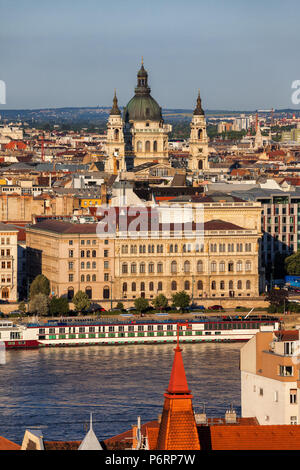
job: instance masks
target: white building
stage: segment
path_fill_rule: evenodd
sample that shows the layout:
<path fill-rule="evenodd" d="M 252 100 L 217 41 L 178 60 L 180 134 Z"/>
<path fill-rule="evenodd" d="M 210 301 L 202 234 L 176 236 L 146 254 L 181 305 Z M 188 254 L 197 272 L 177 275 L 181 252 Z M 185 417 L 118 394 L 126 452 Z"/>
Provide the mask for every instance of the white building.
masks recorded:
<path fill-rule="evenodd" d="M 260 425 L 287 425 L 300 423 L 299 360 L 300 345 L 299 336 L 299 329 L 294 330 L 274 332 L 266 331 L 259 332 L 242 348 L 240 365 L 241 373 L 241 391 L 242 417 L 256 417 Z"/>

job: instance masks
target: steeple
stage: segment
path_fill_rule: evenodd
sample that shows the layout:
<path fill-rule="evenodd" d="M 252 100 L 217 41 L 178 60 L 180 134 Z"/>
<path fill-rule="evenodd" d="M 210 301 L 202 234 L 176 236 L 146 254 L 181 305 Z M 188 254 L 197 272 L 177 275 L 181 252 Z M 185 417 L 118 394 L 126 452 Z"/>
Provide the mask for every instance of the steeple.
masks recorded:
<path fill-rule="evenodd" d="M 198 92 L 197 102 L 196 107 L 193 114 L 196 115 L 204 115 L 204 112 L 202 108 L 202 102 L 200 96 L 200 89 Z"/>
<path fill-rule="evenodd" d="M 144 67 L 144 66 L 143 56 L 140 70 L 138 71 L 137 78 L 137 86 L 135 89 L 135 93 L 138 94 L 150 94 L 151 90 L 148 85 L 148 74 Z"/>
<path fill-rule="evenodd" d="M 118 106 L 118 102 L 116 94 L 116 90 L 115 89 L 113 101 L 113 106 L 110 112 L 110 115 L 121 115 L 121 112 Z"/>
<path fill-rule="evenodd" d="M 79 450 L 103 450 L 103 449 L 96 436 L 93 429 L 92 416 L 92 412 L 90 415 L 90 428 L 84 439 L 81 443 L 78 449 Z"/>
<path fill-rule="evenodd" d="M 193 397 L 188 387 L 183 361 L 181 353 L 182 351 L 179 345 L 179 329 L 178 332 L 177 346 L 174 351 L 175 353 L 171 375 L 169 385 L 164 395 L 165 399 L 158 436 L 156 450 L 200 450 L 200 446 L 197 428 L 192 402 Z"/>

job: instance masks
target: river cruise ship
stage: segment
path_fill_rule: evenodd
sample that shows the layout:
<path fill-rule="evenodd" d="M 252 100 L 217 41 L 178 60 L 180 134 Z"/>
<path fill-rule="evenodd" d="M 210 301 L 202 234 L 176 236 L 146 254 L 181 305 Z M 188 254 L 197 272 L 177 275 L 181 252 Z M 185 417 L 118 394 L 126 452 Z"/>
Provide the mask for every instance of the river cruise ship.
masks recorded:
<path fill-rule="evenodd" d="M 0 321 L 0 342 L 4 342 L 6 349 L 17 349 L 47 347 L 66 347 L 73 346 L 151 344 L 176 343 L 178 334 L 181 343 L 218 342 L 235 342 L 248 341 L 258 332 L 262 330 L 277 331 L 280 327 L 280 319 L 270 317 L 250 317 L 246 318 L 238 317 L 198 317 L 187 320 L 161 319 L 143 320 L 124 318 L 124 320 L 99 320 L 88 318 L 70 318 L 57 321 L 50 320 L 46 323 L 14 324 L 8 321 Z"/>

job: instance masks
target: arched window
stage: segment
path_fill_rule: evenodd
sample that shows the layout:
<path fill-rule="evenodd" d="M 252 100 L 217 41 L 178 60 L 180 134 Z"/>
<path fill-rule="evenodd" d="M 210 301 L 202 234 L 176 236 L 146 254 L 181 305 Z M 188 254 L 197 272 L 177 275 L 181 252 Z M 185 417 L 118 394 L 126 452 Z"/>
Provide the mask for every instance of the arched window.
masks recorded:
<path fill-rule="evenodd" d="M 137 152 L 142 152 L 142 143 L 143 142 L 139 141 L 137 143 Z"/>
<path fill-rule="evenodd" d="M 163 286 L 162 282 L 158 282 L 158 291 L 162 291 L 163 290 Z"/>
<path fill-rule="evenodd" d="M 93 250 L 92 253 L 92 257 L 95 258 L 96 258 L 97 255 L 96 250 Z"/>
<path fill-rule="evenodd" d="M 85 276 L 83 275 L 81 275 L 81 282 L 85 282 Z"/>
<path fill-rule="evenodd" d="M 245 268 L 246 271 L 251 271 L 251 261 L 246 261 Z"/>
<path fill-rule="evenodd" d="M 198 260 L 197 265 L 197 271 L 198 273 L 202 273 L 203 271 L 203 262 L 200 260 Z"/>
<path fill-rule="evenodd" d="M 246 289 L 249 290 L 251 289 L 251 282 L 252 281 L 248 280 L 246 282 Z"/>
<path fill-rule="evenodd" d="M 85 269 L 85 263 L 83 262 L 81 262 L 81 269 Z"/>
<path fill-rule="evenodd" d="M 186 291 L 190 290 L 190 282 L 189 281 L 185 281 L 184 286 L 184 290 L 188 290 Z"/>
<path fill-rule="evenodd" d="M 86 269 L 90 269 L 91 266 L 90 262 L 87 262 L 86 265 Z"/>
<path fill-rule="evenodd" d="M 148 270 L 149 273 L 154 273 L 154 263 L 149 263 Z"/>
<path fill-rule="evenodd" d="M 136 284 L 137 283 L 133 282 L 131 288 L 132 292 L 136 292 Z"/>
<path fill-rule="evenodd" d="M 123 292 L 127 292 L 128 287 L 127 283 L 123 283 L 122 290 Z"/>
<path fill-rule="evenodd" d="M 157 141 L 154 141 L 153 144 L 153 151 L 156 152 L 157 152 Z"/>
<path fill-rule="evenodd" d="M 117 129 L 115 129 L 114 133 L 114 137 L 115 141 L 118 141 L 119 139 L 119 130 Z"/>
<path fill-rule="evenodd" d="M 217 263 L 214 261 L 212 261 L 211 264 L 211 272 L 216 272 L 217 270 Z"/>
<path fill-rule="evenodd" d="M 184 271 L 185 273 L 189 273 L 190 271 L 190 263 L 189 261 L 185 261 L 184 266 Z"/>
<path fill-rule="evenodd" d="M 145 146 L 145 150 L 146 152 L 150 152 L 150 141 L 146 141 Z"/>
<path fill-rule="evenodd" d="M 170 253 L 173 253 L 173 244 L 171 244 L 170 247 Z"/>
<path fill-rule="evenodd" d="M 87 275 L 86 278 L 86 282 L 90 282 L 90 275 Z"/>
<path fill-rule="evenodd" d="M 242 281 L 240 280 L 239 279 L 237 283 L 237 287 L 240 291 L 242 288 Z"/>
<path fill-rule="evenodd" d="M 234 284 L 232 280 L 230 280 L 229 283 L 229 289 L 232 290 L 233 290 L 234 286 Z"/>
<path fill-rule="evenodd" d="M 202 136 L 203 132 L 202 129 L 199 129 L 198 132 L 198 140 L 202 140 Z"/>
<path fill-rule="evenodd" d="M 154 284 L 155 283 L 151 282 L 149 284 L 149 291 L 154 291 Z"/>
<path fill-rule="evenodd" d="M 237 272 L 241 272 L 243 267 L 242 263 L 243 262 L 239 260 L 236 265 L 236 268 Z"/>
<path fill-rule="evenodd" d="M 220 281 L 220 290 L 224 290 L 225 288 L 225 282 L 224 281 Z"/>
<path fill-rule="evenodd" d="M 211 285 L 211 289 L 214 290 L 216 290 L 216 281 L 212 281 Z"/>
<path fill-rule="evenodd" d="M 140 289 L 141 291 L 145 291 L 145 284 L 143 281 L 140 285 Z"/>
<path fill-rule="evenodd" d="M 219 265 L 219 271 L 221 272 L 225 272 L 225 262 L 223 261 L 221 261 Z"/>
<path fill-rule="evenodd" d="M 83 250 L 81 250 L 81 258 L 84 258 L 85 256 L 85 251 Z"/>
<path fill-rule="evenodd" d="M 200 279 L 197 284 L 198 291 L 199 290 L 203 290 L 203 283 Z"/>
<path fill-rule="evenodd" d="M 163 262 L 162 264 L 161 262 L 157 264 L 157 273 L 163 273 Z"/>
<path fill-rule="evenodd" d="M 90 258 L 90 251 L 89 249 L 86 253 L 86 257 Z"/>
<path fill-rule="evenodd" d="M 132 263 L 131 266 L 131 274 L 136 274 L 137 270 L 137 266 L 136 263 Z"/>
<path fill-rule="evenodd" d="M 89 299 L 92 299 L 92 289 L 91 287 L 87 287 L 85 291 L 85 292 Z"/>
<path fill-rule="evenodd" d="M 177 263 L 176 261 L 172 261 L 171 266 L 171 273 L 177 273 Z"/>
<path fill-rule="evenodd" d="M 172 281 L 171 286 L 171 290 L 173 291 L 177 291 L 177 285 L 176 281 Z"/>
<path fill-rule="evenodd" d="M 140 273 L 143 274 L 145 273 L 145 263 L 141 263 L 140 266 Z"/>
<path fill-rule="evenodd" d="M 95 282 L 96 282 L 96 275 L 93 275 L 92 277 L 92 281 Z"/>
<path fill-rule="evenodd" d="M 74 296 L 74 289 L 73 287 L 69 287 L 68 290 L 68 295 L 67 293 L 68 299 L 68 300 L 72 300 Z"/>
<path fill-rule="evenodd" d="M 95 269 L 96 269 L 96 262 L 93 262 L 92 264 L 92 268 Z"/>
<path fill-rule="evenodd" d="M 104 287 L 103 292 L 103 298 L 105 299 L 109 299 L 110 297 L 110 291 L 109 287 Z"/>
<path fill-rule="evenodd" d="M 124 263 L 122 266 L 122 274 L 128 274 L 128 267 L 127 263 Z"/>
<path fill-rule="evenodd" d="M 203 162 L 204 161 L 200 160 L 198 162 L 198 169 L 201 170 L 203 169 Z"/>
<path fill-rule="evenodd" d="M 177 253 L 178 253 L 178 247 L 177 243 L 174 247 L 174 252 Z"/>

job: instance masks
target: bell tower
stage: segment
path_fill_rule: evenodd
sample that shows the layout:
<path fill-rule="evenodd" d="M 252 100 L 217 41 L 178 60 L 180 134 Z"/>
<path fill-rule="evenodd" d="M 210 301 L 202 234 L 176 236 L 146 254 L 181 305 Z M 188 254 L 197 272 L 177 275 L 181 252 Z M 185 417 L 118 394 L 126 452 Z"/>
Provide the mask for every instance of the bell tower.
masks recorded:
<path fill-rule="evenodd" d="M 196 107 L 194 111 L 193 116 L 191 123 L 190 143 L 190 147 L 189 152 L 190 153 L 189 160 L 188 168 L 193 172 L 198 172 L 209 168 L 208 161 L 208 139 L 206 129 L 206 123 L 204 111 L 202 108 L 202 104 L 199 90 Z"/>
<path fill-rule="evenodd" d="M 113 104 L 108 121 L 107 128 L 107 135 L 106 150 L 108 157 L 105 163 L 105 171 L 112 173 L 117 174 L 118 171 L 126 171 L 125 152 L 125 145 L 123 129 L 123 121 L 120 110 L 118 106 L 118 102 L 117 97 L 115 92 L 113 100 Z"/>

